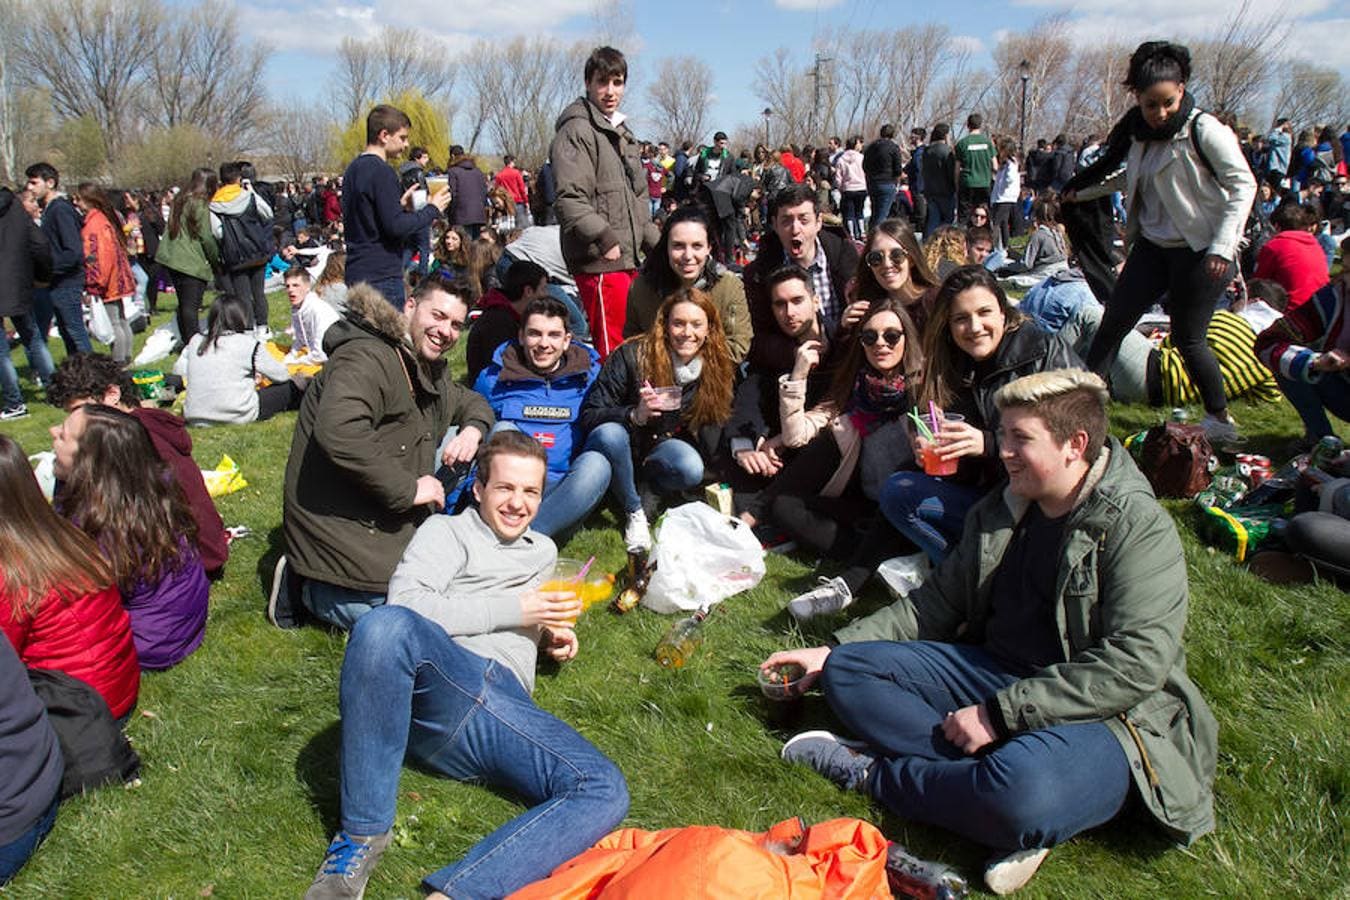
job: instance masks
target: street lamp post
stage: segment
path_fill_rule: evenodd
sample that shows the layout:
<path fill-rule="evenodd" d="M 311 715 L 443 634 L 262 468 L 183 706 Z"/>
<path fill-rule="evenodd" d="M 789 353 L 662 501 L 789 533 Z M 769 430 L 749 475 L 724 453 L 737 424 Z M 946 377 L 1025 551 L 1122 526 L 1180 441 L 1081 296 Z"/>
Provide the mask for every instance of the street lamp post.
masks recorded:
<path fill-rule="evenodd" d="M 1021 84 L 1021 101 L 1019 127 L 1019 152 L 1026 153 L 1026 113 L 1027 87 L 1030 76 L 1030 67 L 1028 61 L 1024 59 L 1020 62 L 1018 67 Z"/>
<path fill-rule="evenodd" d="M 770 135 L 770 119 L 773 113 L 772 108 L 766 107 L 762 112 L 765 124 L 765 134 L 764 141 L 766 148 L 771 148 Z"/>

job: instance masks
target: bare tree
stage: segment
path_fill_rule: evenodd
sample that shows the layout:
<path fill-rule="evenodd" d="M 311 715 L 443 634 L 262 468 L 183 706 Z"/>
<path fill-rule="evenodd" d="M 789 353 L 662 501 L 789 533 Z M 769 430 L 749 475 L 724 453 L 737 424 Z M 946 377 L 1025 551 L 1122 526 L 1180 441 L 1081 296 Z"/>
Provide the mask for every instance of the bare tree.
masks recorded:
<path fill-rule="evenodd" d="M 307 174 L 331 168 L 331 152 L 338 125 L 329 113 L 319 106 L 293 100 L 275 108 L 269 117 L 270 126 L 266 138 L 267 147 L 286 175 L 296 182 L 301 182 Z"/>
<path fill-rule="evenodd" d="M 147 70 L 146 112 L 150 122 L 170 129 L 184 125 L 192 125 L 217 138 L 232 141 L 237 146 L 247 145 L 266 100 L 263 74 L 270 52 L 264 44 L 245 44 L 240 32 L 238 8 L 224 0 L 206 0 L 163 27 L 160 51 L 150 55 Z"/>
<path fill-rule="evenodd" d="M 1062 126 L 1065 94 L 1073 56 L 1073 44 L 1070 38 L 1067 16 L 1057 15 L 1040 19 L 1027 32 L 1006 34 L 993 51 L 997 86 L 990 105 L 989 123 L 991 128 L 1016 135 L 1021 124 L 1021 62 L 1027 62 L 1026 131 L 1028 141 L 1053 135 Z"/>
<path fill-rule="evenodd" d="M 590 49 L 584 44 L 567 45 L 548 37 L 518 37 L 506 44 L 478 43 L 467 58 L 465 67 L 470 87 L 469 114 L 471 121 L 470 150 L 475 148 L 484 131 L 490 135 L 498 150 L 515 154 L 529 167 L 540 164 L 547 155 L 557 115 L 578 90 L 583 59 Z"/>
<path fill-rule="evenodd" d="M 781 135 L 780 145 L 792 141 L 800 141 L 807 135 L 812 114 L 812 96 L 810 84 L 804 73 L 804 69 L 793 57 L 787 48 L 779 47 L 769 56 L 761 58 L 756 64 L 754 94 L 771 109 L 771 127 L 773 135 Z"/>
<path fill-rule="evenodd" d="M 1081 49 L 1075 58 L 1063 93 L 1064 115 L 1061 130 L 1069 134 L 1085 135 L 1093 132 L 1103 137 L 1133 103 L 1123 83 L 1132 47 L 1122 43 L 1109 43 Z"/>
<path fill-rule="evenodd" d="M 0 0 L 0 180 L 19 181 L 15 142 L 17 89 L 13 75 L 13 64 L 18 47 L 21 41 L 23 19 L 18 0 Z"/>
<path fill-rule="evenodd" d="M 1274 107 L 1276 114 L 1289 118 L 1296 130 L 1329 124 L 1339 125 L 1345 122 L 1347 86 L 1345 81 L 1336 69 L 1296 61 L 1282 70 Z"/>
<path fill-rule="evenodd" d="M 27 18 L 29 28 L 21 53 L 21 68 L 28 82 L 48 90 L 59 114 L 67 118 L 91 117 L 104 132 L 110 153 L 115 156 L 125 136 L 132 130 L 143 73 L 149 56 L 160 49 L 159 38 L 162 13 L 158 0 L 65 0 L 61 3 L 35 4 Z"/>
<path fill-rule="evenodd" d="M 378 34 L 365 41 L 348 36 L 343 38 L 338 49 L 338 66 L 333 97 L 337 113 L 347 122 L 355 121 L 365 115 L 373 104 L 382 98 L 393 97 L 407 90 L 415 90 L 432 102 L 442 107 L 449 117 L 455 112 L 451 103 L 458 72 L 456 64 L 450 60 L 442 43 L 415 29 L 385 26 Z"/>
<path fill-rule="evenodd" d="M 896 52 L 893 41 L 893 31 L 848 31 L 822 32 L 816 44 L 817 49 L 834 60 L 832 76 L 829 81 L 826 102 L 825 130 L 833 135 L 845 136 L 857 133 L 871 135 L 880 125 L 887 114 L 888 73 L 894 69 Z"/>
<path fill-rule="evenodd" d="M 1288 14 L 1284 7 L 1277 7 L 1267 15 L 1259 16 L 1253 11 L 1251 0 L 1242 0 L 1237 12 L 1228 18 L 1210 37 L 1191 43 L 1193 70 L 1189 87 L 1202 107 L 1215 112 L 1226 112 L 1238 115 L 1251 112 L 1262 96 L 1270 79 L 1275 59 L 1289 34 Z"/>
<path fill-rule="evenodd" d="M 692 55 L 663 58 L 658 65 L 654 81 L 649 85 L 647 93 L 649 101 L 661 123 L 662 135 L 675 143 L 701 140 L 704 135 L 708 110 L 712 96 L 713 72 L 707 64 Z"/>
<path fill-rule="evenodd" d="M 954 82 L 953 74 L 965 75 L 969 61 L 969 51 L 952 40 L 950 29 L 944 25 L 908 26 L 893 33 L 894 54 L 888 70 L 892 104 L 889 113 L 900 132 L 919 125 L 929 126 L 938 121 L 951 121 L 952 110 L 962 90 Z M 933 98 L 940 89 L 945 96 L 938 102 Z"/>

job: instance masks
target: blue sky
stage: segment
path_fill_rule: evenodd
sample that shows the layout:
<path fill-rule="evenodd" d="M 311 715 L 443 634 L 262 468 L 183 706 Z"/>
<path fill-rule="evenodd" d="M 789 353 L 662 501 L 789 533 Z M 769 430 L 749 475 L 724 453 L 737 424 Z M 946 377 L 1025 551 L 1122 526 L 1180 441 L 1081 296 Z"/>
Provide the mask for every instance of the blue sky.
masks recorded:
<path fill-rule="evenodd" d="M 642 77 L 663 56 L 696 55 L 708 62 L 715 72 L 712 126 L 727 129 L 755 120 L 763 104 L 752 93 L 754 63 L 780 46 L 799 48 L 806 59 L 816 30 L 829 27 L 890 28 L 933 21 L 945 24 L 973 50 L 975 64 L 985 66 L 1003 31 L 1023 29 L 1044 15 L 1064 13 L 1078 39 L 1086 43 L 1107 38 L 1129 41 L 1160 37 L 1179 39 L 1205 34 L 1235 15 L 1242 0 L 1012 0 L 1008 2 L 915 3 L 887 0 L 630 0 L 634 37 L 623 48 L 637 68 L 635 90 L 624 108 L 642 118 L 644 111 Z M 440 39 L 452 54 L 481 38 L 544 33 L 568 40 L 587 39 L 596 32 L 596 0 L 489 0 L 485 3 L 448 5 L 439 0 L 291 0 L 282 16 L 259 0 L 247 0 L 241 6 L 245 28 L 270 40 L 276 49 L 267 77 L 273 97 L 320 98 L 334 65 L 333 49 L 344 35 L 365 36 L 385 24 L 418 27 Z M 1283 5 L 1293 23 L 1285 53 L 1335 67 L 1350 78 L 1350 0 L 1285 0 Z M 1253 0 L 1260 10 L 1275 7 Z"/>

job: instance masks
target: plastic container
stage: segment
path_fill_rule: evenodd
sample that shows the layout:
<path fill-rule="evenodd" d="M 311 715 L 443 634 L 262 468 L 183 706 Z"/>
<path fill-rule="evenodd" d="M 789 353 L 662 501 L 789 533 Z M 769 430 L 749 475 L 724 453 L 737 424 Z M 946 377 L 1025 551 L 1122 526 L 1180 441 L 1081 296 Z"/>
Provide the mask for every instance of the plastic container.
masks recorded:
<path fill-rule="evenodd" d="M 799 698 L 803 692 L 803 681 L 806 675 L 806 669 L 798 663 L 782 663 L 766 669 L 757 669 L 756 678 L 762 692 L 766 698 L 776 701 L 787 701 Z"/>
<path fill-rule="evenodd" d="M 691 616 L 677 621 L 662 639 L 655 650 L 655 659 L 664 668 L 680 668 L 690 661 L 701 644 L 703 636 L 703 621 L 706 614 L 701 611 Z"/>
<path fill-rule="evenodd" d="M 675 411 L 680 409 L 682 397 L 682 388 L 678 386 L 670 386 L 666 387 L 652 387 L 653 396 L 650 405 L 654 410 L 663 411 Z"/>
<path fill-rule="evenodd" d="M 936 477 L 956 475 L 959 467 L 959 458 L 943 459 L 938 455 L 938 446 L 921 435 L 911 421 L 910 426 L 911 432 L 918 432 L 919 458 L 925 474 Z M 936 436 L 940 434 L 940 429 L 944 424 L 965 422 L 964 416 L 960 414 L 939 412 L 940 419 L 935 422 L 931 414 L 923 414 L 920 418 L 931 433 Z"/>

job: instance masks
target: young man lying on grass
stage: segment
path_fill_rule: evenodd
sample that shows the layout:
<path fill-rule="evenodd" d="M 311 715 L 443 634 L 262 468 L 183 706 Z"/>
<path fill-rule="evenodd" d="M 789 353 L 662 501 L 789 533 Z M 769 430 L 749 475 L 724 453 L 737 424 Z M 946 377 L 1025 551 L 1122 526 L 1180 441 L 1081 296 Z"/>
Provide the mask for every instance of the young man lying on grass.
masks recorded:
<path fill-rule="evenodd" d="M 1182 640 L 1189 602 L 1186 571 L 1175 526 L 1122 446 L 1107 436 L 1107 389 L 1099 377 L 1074 369 L 1026 375 L 1004 387 L 994 397 L 1002 413 L 1000 451 L 1010 482 L 971 510 L 961 542 L 922 587 L 894 604 L 835 633 L 838 645 L 777 652 L 763 666 L 797 662 L 822 683 L 827 702 L 855 741 L 823 731 L 801 733 L 784 744 L 783 758 L 811 766 L 844 787 L 865 792 L 907 819 L 944 827 L 993 850 L 984 880 L 995 893 L 1010 893 L 1029 881 L 1051 847 L 1117 816 L 1135 790 L 1153 817 L 1174 838 L 1187 843 L 1212 830 L 1217 723 L 1186 673 Z"/>
<path fill-rule="evenodd" d="M 479 452 L 474 494 L 479 506 L 452 517 L 434 515 L 419 526 L 389 582 L 388 603 L 366 613 L 354 624 L 341 671 L 341 825 L 305 898 L 360 898 L 375 864 L 390 840 L 404 755 L 452 778 L 505 788 L 525 798 L 532 807 L 476 844 L 465 857 L 426 877 L 424 883 L 433 898 L 499 898 L 543 877 L 613 829 L 628 811 L 628 793 L 622 774 L 604 755 L 567 724 L 535 706 L 532 700 L 536 656 L 541 650 L 560 662 L 574 658 L 579 646 L 572 625 L 581 608 L 574 594 L 538 590 L 553 570 L 557 554 L 552 539 L 531 530 L 545 484 L 546 454 L 537 441 L 521 432 L 509 429 L 493 435 Z"/>

